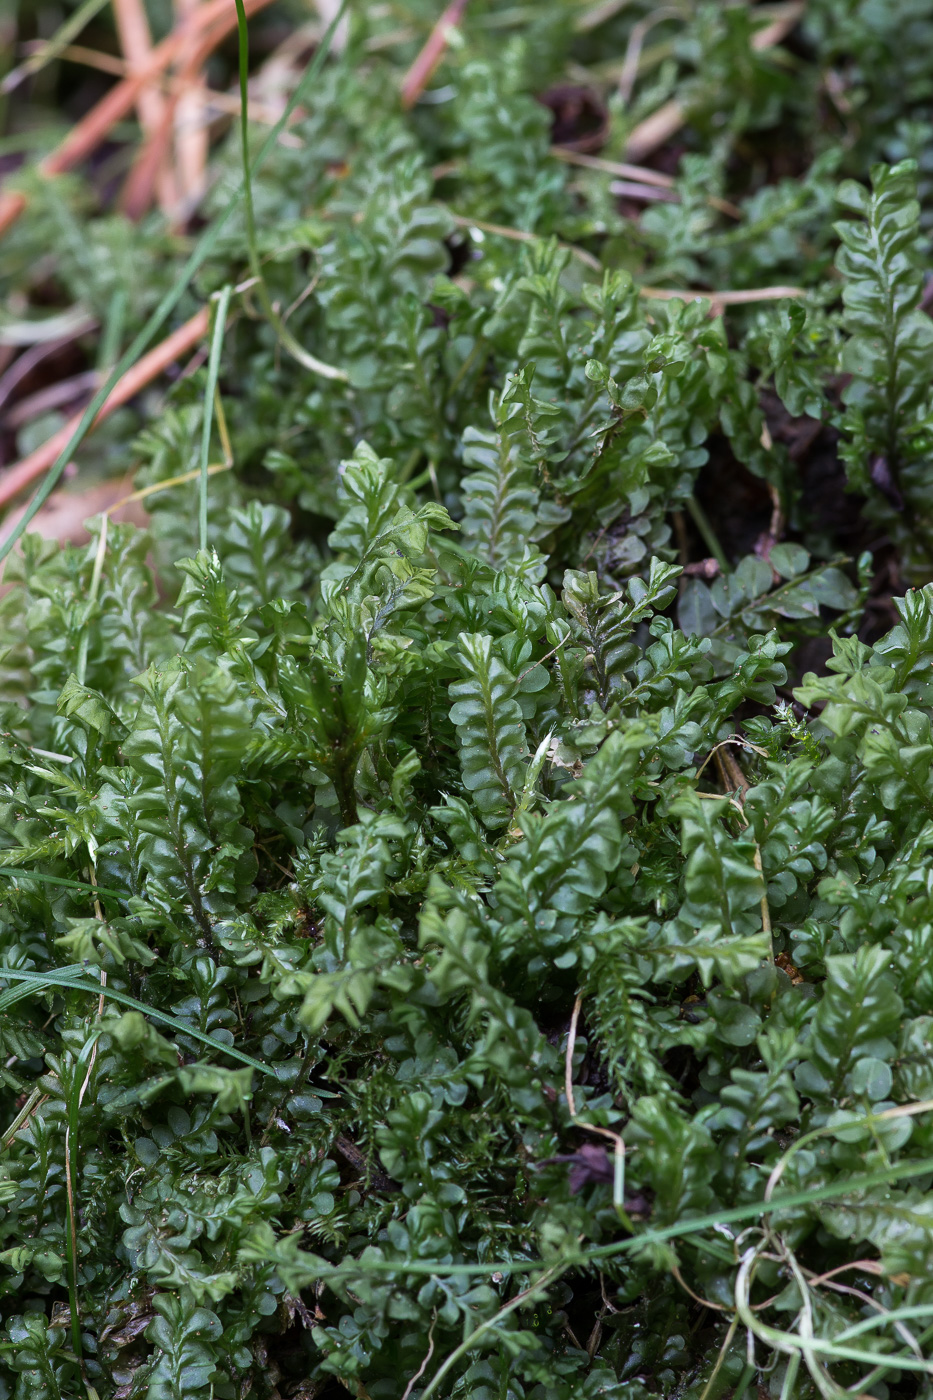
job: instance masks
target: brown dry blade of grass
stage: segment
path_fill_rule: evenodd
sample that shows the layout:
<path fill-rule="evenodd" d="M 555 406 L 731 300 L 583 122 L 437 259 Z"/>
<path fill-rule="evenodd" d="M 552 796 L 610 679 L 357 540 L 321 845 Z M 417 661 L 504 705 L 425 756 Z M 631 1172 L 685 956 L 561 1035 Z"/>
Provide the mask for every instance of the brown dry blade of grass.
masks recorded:
<path fill-rule="evenodd" d="M 638 294 L 646 299 L 687 301 L 701 299 L 710 301 L 710 315 L 718 315 L 726 307 L 805 296 L 805 289 L 789 285 L 778 285 L 755 289 L 721 290 L 661 288 L 640 284 Z M 531 232 L 478 219 L 451 214 L 452 221 L 459 227 L 473 228 L 514 241 L 532 244 L 542 241 L 540 236 Z M 604 269 L 599 260 L 586 250 L 575 245 L 562 243 L 561 246 L 594 272 L 602 273 Z"/>
<path fill-rule="evenodd" d="M 167 98 L 163 125 L 138 154 L 124 187 L 120 205 L 130 218 L 140 218 L 152 201 L 154 169 L 175 136 L 177 157 L 174 168 L 179 185 L 179 199 L 172 212 L 176 224 L 183 224 L 194 213 L 206 189 L 206 171 L 212 127 L 219 117 L 240 115 L 240 97 L 237 85 L 232 92 L 219 92 L 208 87 L 202 73 L 211 48 L 209 43 L 193 48 L 180 72 L 162 77 L 162 89 Z M 276 80 L 282 75 L 293 77 L 296 57 L 315 44 L 320 35 L 320 25 L 313 22 L 299 27 L 271 54 L 256 75 L 256 86 L 260 94 L 267 85 L 278 91 Z M 277 96 L 265 101 L 253 98 L 251 78 L 250 121 L 272 125 L 278 120 L 286 100 Z M 284 144 L 294 143 L 296 139 L 283 132 L 279 139 Z M 180 7 L 186 1 L 176 0 Z"/>
<path fill-rule="evenodd" d="M 632 130 L 626 144 L 626 155 L 633 161 L 641 161 L 671 138 L 687 120 L 688 110 L 676 99 L 666 103 Z M 781 43 L 798 23 L 805 10 L 805 0 L 791 0 L 771 22 L 756 32 L 752 39 L 752 48 L 757 52 L 762 52 Z"/>
<path fill-rule="evenodd" d="M 178 182 L 178 206 L 175 212 L 176 218 L 185 219 L 199 206 L 206 187 L 206 174 L 209 149 L 209 131 L 204 119 L 204 107 L 207 88 L 201 58 L 198 54 L 196 63 L 186 62 L 179 75 L 181 91 L 177 99 L 175 118 L 175 166 Z M 174 0 L 179 23 L 189 22 L 199 7 L 199 0 Z"/>
<path fill-rule="evenodd" d="M 204 61 L 208 55 L 203 45 L 194 44 L 185 54 L 163 103 L 158 125 L 150 130 L 132 165 L 121 195 L 121 208 L 130 219 L 139 219 L 148 210 L 159 187 L 160 173 L 170 166 L 173 176 L 172 200 L 168 205 L 161 202 L 163 210 L 175 224 L 182 224 L 197 206 L 204 191 L 209 134 L 202 116 L 206 92 L 202 71 Z M 178 27 L 194 27 L 200 0 L 174 0 Z"/>
<path fill-rule="evenodd" d="M 148 20 L 142 0 L 112 0 L 117 31 L 129 76 L 145 69 L 151 58 L 153 46 Z M 135 103 L 143 133 L 149 139 L 160 127 L 164 116 L 165 100 L 155 77 L 141 87 Z M 156 173 L 156 184 L 160 205 L 165 213 L 173 208 L 177 199 L 175 175 L 169 162 L 163 162 Z"/>
<path fill-rule="evenodd" d="M 106 137 L 116 123 L 124 118 L 132 108 L 142 87 L 157 79 L 184 50 L 185 45 L 200 39 L 199 51 L 211 52 L 237 25 L 236 12 L 229 0 L 206 0 L 196 15 L 196 26 L 177 28 L 152 50 L 150 58 L 144 68 L 118 82 L 84 118 L 76 124 L 57 148 L 37 164 L 36 170 L 43 176 L 52 176 L 66 172 L 88 157 Z M 24 212 L 28 201 L 22 193 L 0 193 L 0 234 L 6 231 Z M 262 9 L 272 0 L 243 0 L 248 18 Z"/>
<path fill-rule="evenodd" d="M 90 67 L 120 78 L 126 77 L 127 66 L 124 60 L 114 56 L 70 44 L 61 50 L 60 57 L 75 63 Z M 211 114 L 212 121 L 219 117 L 238 116 L 240 109 L 239 92 L 226 92 L 205 88 L 203 92 L 203 104 Z M 271 126 L 278 120 L 280 113 L 268 104 L 255 101 L 250 97 L 250 121 Z M 169 73 L 160 77 L 160 90 L 169 95 L 179 90 L 179 79 Z M 284 141 L 286 132 L 279 139 Z"/>
<path fill-rule="evenodd" d="M 676 183 L 673 177 L 648 167 L 625 162 L 620 162 L 566 149 L 558 146 L 551 146 L 551 156 L 563 162 L 617 176 L 622 180 L 634 181 L 642 185 L 653 186 L 660 190 L 673 191 Z M 706 201 L 710 206 L 736 219 L 741 219 L 742 211 L 733 203 L 711 195 Z"/>
<path fill-rule="evenodd" d="M 208 331 L 209 315 L 205 307 L 140 359 L 119 381 L 103 405 L 92 426 L 96 426 L 131 399 L 167 368 L 204 338 Z M 48 471 L 58 456 L 68 445 L 81 420 L 81 414 L 77 414 L 40 447 L 11 467 L 0 478 L 0 508 L 5 507 L 32 483 Z"/>
<path fill-rule="evenodd" d="M 150 207 L 160 182 L 160 174 L 170 167 L 171 141 L 174 121 L 175 97 L 172 93 L 162 109 L 158 126 L 149 132 L 144 142 L 136 154 L 120 194 L 119 205 L 121 212 L 128 218 L 137 222 Z M 173 174 L 172 202 L 162 210 L 171 217 L 177 207 L 177 185 Z"/>
<path fill-rule="evenodd" d="M 448 44 L 449 31 L 457 25 L 464 14 L 468 0 L 451 0 L 435 24 L 426 42 L 403 79 L 401 87 L 402 106 L 407 109 L 413 106 L 422 93 L 439 63 Z"/>
<path fill-rule="evenodd" d="M 89 316 L 84 323 L 75 323 L 75 327 L 54 340 L 37 343 L 24 350 L 0 376 L 0 411 L 21 383 L 45 360 L 57 354 L 82 336 L 98 328 L 97 322 Z M 14 347 L 4 347 L 13 353 Z"/>

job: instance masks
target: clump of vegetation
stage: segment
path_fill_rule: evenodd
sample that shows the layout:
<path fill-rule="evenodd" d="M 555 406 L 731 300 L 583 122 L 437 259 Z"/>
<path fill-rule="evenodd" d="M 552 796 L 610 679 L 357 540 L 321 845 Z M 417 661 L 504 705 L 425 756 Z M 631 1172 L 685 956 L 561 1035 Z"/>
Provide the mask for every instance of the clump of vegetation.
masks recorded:
<path fill-rule="evenodd" d="M 96 517 L 82 546 L 8 530 L 0 626 L 0 1052 L 0 1395 L 25 1400 L 323 1400 L 345 1393 L 378 1400 L 627 1400 L 933 1396 L 933 478 L 933 335 L 922 278 L 929 220 L 933 20 L 924 4 L 813 0 L 808 9 L 543 3 L 525 9 L 475 0 L 422 101 L 402 107 L 402 78 L 436 20 L 433 6 L 363 6 L 299 92 L 285 142 L 252 125 L 221 147 L 196 249 L 154 213 L 133 226 L 88 182 L 16 177 L 29 205 L 0 248 L 8 316 L 72 306 L 99 321 L 115 378 L 162 325 L 210 306 L 209 354 L 162 399 L 139 398 L 58 461 L 135 473 L 148 529 Z M 679 114 L 641 182 L 616 171 L 654 111 L 676 101 Z M 609 94 L 598 156 L 577 158 L 565 128 Z M 784 48 L 761 43 L 762 26 L 783 21 Z"/>

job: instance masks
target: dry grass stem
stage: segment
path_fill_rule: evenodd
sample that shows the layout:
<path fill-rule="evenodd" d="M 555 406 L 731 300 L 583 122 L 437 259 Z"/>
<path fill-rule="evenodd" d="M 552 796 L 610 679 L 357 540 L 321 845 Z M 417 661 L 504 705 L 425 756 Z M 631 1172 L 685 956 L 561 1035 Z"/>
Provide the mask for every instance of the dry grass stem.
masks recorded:
<path fill-rule="evenodd" d="M 451 0 L 435 24 L 425 44 L 403 79 L 401 87 L 402 104 L 404 108 L 411 108 L 421 95 L 435 70 L 440 62 L 449 40 L 449 31 L 458 24 L 464 13 L 468 0 Z"/>
<path fill-rule="evenodd" d="M 133 107 L 142 88 L 156 79 L 184 52 L 186 45 L 200 38 L 199 53 L 210 53 L 236 26 L 236 13 L 229 0 L 206 0 L 196 15 L 196 24 L 176 29 L 152 50 L 146 65 L 117 83 L 85 117 L 76 124 L 62 142 L 36 168 L 42 176 L 54 176 L 72 169 L 91 154 Z M 27 205 L 25 196 L 17 192 L 0 193 L 0 235 L 21 216 Z M 254 14 L 269 4 L 271 0 L 244 0 L 247 16 Z"/>
<path fill-rule="evenodd" d="M 146 69 L 151 62 L 153 46 L 146 12 L 141 0 L 113 0 L 113 10 L 118 35 L 130 77 Z M 140 87 L 135 103 L 143 133 L 149 139 L 158 131 L 164 118 L 165 101 L 154 77 Z M 155 174 L 160 204 L 164 212 L 173 207 L 176 197 L 174 174 L 169 163 L 164 160 Z"/>

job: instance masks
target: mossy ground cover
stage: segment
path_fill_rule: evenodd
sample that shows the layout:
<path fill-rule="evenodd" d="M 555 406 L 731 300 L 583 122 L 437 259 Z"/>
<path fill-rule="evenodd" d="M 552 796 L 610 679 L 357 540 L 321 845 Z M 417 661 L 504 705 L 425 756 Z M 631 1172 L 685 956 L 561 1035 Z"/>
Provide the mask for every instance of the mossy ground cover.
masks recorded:
<path fill-rule="evenodd" d="M 77 172 L 50 177 L 35 165 L 120 74 L 87 79 L 76 44 L 118 56 L 120 6 L 42 11 L 24 1 L 6 29 L 24 43 L 75 17 L 69 46 L 8 93 L 3 155 L 26 206 L 0 244 L 4 480 L 86 401 L 207 307 L 187 357 L 69 445 L 36 478 L 80 503 L 111 477 L 147 511 L 142 527 L 94 513 L 79 544 L 40 536 L 8 516 L 0 628 L 0 1395 L 23 1400 L 442 1400 L 756 1400 L 933 1397 L 933 326 L 927 277 L 933 192 L 933 11 L 919 0 L 677 5 L 470 0 L 439 39 L 433 72 L 411 70 L 441 12 L 434 2 L 352 5 L 336 29 L 296 5 L 265 8 L 238 37 L 255 119 L 216 136 L 196 208 L 124 210 L 141 142 L 128 117 Z M 208 73 L 236 92 L 237 34 Z M 157 40 L 172 28 L 167 6 L 150 6 Z"/>

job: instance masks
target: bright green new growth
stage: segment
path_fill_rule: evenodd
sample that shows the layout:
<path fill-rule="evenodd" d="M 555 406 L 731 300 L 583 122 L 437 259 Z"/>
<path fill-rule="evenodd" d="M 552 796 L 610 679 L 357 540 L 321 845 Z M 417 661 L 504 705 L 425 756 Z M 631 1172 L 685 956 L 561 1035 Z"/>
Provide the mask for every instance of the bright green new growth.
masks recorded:
<path fill-rule="evenodd" d="M 396 96 L 402 63 L 378 56 L 392 16 L 355 14 L 345 54 L 323 69 L 290 145 L 271 144 L 244 223 L 231 218 L 196 291 L 220 294 L 208 370 L 182 382 L 133 443 L 141 487 L 190 478 L 153 496 L 149 533 L 120 524 L 64 550 L 29 535 L 8 559 L 0 613 L 0 941 L 0 1400 L 311 1399 L 598 1400 L 933 1396 L 933 672 L 933 584 L 898 599 L 898 622 L 859 639 L 873 562 L 840 557 L 809 519 L 792 455 L 764 429 L 768 401 L 839 432 L 848 475 L 917 578 L 927 578 L 931 325 L 920 310 L 923 227 L 914 163 L 882 164 L 838 192 L 847 218 L 831 226 L 842 150 L 814 146 L 808 171 L 747 193 L 730 186 L 730 151 L 821 97 L 806 65 L 798 89 L 754 47 L 744 7 L 700 7 L 643 97 L 658 105 L 683 83 L 693 135 L 675 191 L 634 224 L 621 216 L 601 171 L 569 170 L 548 156 L 548 114 L 530 95 L 560 73 L 568 51 L 596 62 L 567 5 L 542 4 L 539 15 L 476 5 L 449 60 L 450 94 L 403 117 Z M 919 136 L 889 104 L 901 41 L 889 14 L 817 0 L 805 35 L 827 65 L 843 50 L 879 119 L 851 148 L 853 175 Z M 679 552 L 702 474 L 716 455 L 772 487 L 792 538 L 687 574 Z M 780 278 L 807 295 L 711 318 L 708 301 L 641 298 L 637 284 L 753 288 Z M 59 274 L 77 299 L 104 302 L 111 220 L 90 220 L 93 267 L 62 256 Z M 623 54 L 645 7 L 622 7 L 601 20 L 600 49 Z M 232 444 L 233 470 L 208 479 L 217 392 Z M 68 189 L 36 192 L 36 227 L 74 219 Z M 260 265 L 271 319 L 228 292 Z M 801 648 L 831 631 L 832 657 L 807 675 Z M 930 19 L 906 0 L 891 8 L 933 42 Z M 223 208 L 242 153 L 232 144 L 215 197 Z M 710 192 L 740 200 L 743 220 L 724 223 Z M 536 235 L 529 244 L 477 230 L 476 220 Z M 14 236 L 4 274 L 26 255 Z M 614 1199 L 621 1137 L 625 1191 Z M 153 308 L 132 304 L 134 333 Z M 566 242 L 603 261 L 599 275 Z"/>

